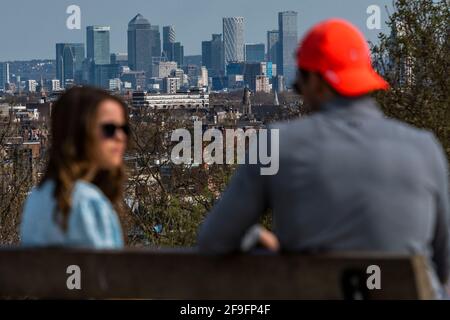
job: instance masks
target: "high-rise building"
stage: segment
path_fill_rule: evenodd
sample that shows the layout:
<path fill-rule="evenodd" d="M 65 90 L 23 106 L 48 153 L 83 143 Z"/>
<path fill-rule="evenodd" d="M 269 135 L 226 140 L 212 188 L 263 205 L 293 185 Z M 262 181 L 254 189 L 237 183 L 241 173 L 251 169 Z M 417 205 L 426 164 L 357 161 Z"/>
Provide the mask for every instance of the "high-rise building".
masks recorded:
<path fill-rule="evenodd" d="M 222 35 L 220 34 L 214 34 L 212 35 L 211 46 L 211 68 L 212 76 L 223 76 L 224 74 L 225 69 L 224 64 L 224 48 L 223 44 Z"/>
<path fill-rule="evenodd" d="M 173 71 L 177 69 L 177 63 L 172 61 L 166 61 L 168 62 L 161 61 L 154 63 L 152 70 L 152 77 L 159 78 L 164 78 L 170 76 L 170 75 Z"/>
<path fill-rule="evenodd" d="M 243 75 L 245 70 L 246 65 L 245 62 L 230 62 L 226 67 L 226 74 L 229 75 Z"/>
<path fill-rule="evenodd" d="M 245 47 L 245 61 L 248 62 L 261 62 L 265 61 L 265 46 L 262 42 L 258 44 L 246 44 Z"/>
<path fill-rule="evenodd" d="M 223 47 L 222 34 L 212 34 L 212 40 L 208 41 L 202 41 L 202 65 L 208 69 L 209 73 L 212 77 L 220 76 L 224 74 L 224 68 Z"/>
<path fill-rule="evenodd" d="M 114 79 L 119 77 L 119 66 L 117 65 L 109 64 L 107 65 L 95 65 L 94 73 L 94 77 L 92 85 L 106 89 L 109 89 L 109 81 L 110 79 Z"/>
<path fill-rule="evenodd" d="M 265 76 L 268 80 L 271 74 L 272 74 L 272 70 L 269 70 L 269 66 L 271 68 L 272 64 L 268 65 L 268 63 L 266 62 L 259 62 L 257 63 L 245 63 L 243 70 L 244 80 L 245 84 L 248 85 L 249 89 L 253 91 L 256 91 L 256 80 L 258 76 Z"/>
<path fill-rule="evenodd" d="M 200 72 L 198 84 L 199 87 L 205 87 L 209 85 L 209 76 L 208 71 L 206 67 L 202 66 L 200 70 Z"/>
<path fill-rule="evenodd" d="M 158 25 L 151 25 L 151 29 L 150 27 L 151 33 L 151 51 L 152 57 L 160 57 L 161 55 L 161 37 Z"/>
<path fill-rule="evenodd" d="M 136 71 L 144 71 L 148 73 L 151 72 L 152 62 L 152 32 L 151 26 L 148 20 L 144 18 L 141 14 L 137 14 L 128 24 L 128 61 L 130 69 Z"/>
<path fill-rule="evenodd" d="M 183 69 L 186 75 L 191 78 L 198 76 L 200 73 L 201 67 L 197 65 L 192 64 L 188 64 L 184 66 Z"/>
<path fill-rule="evenodd" d="M 8 83 L 10 83 L 10 77 L 9 79 L 10 71 L 9 63 L 4 62 L 6 63 L 0 63 L 0 89 L 5 89 Z"/>
<path fill-rule="evenodd" d="M 103 65 L 110 64 L 110 26 L 87 26 L 87 58 L 93 60 L 96 65 Z"/>
<path fill-rule="evenodd" d="M 173 61 L 177 62 L 178 66 L 179 67 L 181 68 L 184 64 L 184 46 L 179 42 L 175 42 L 173 45 Z"/>
<path fill-rule="evenodd" d="M 82 68 L 82 70 L 81 83 L 85 85 L 89 84 L 90 85 L 94 85 L 95 83 L 95 68 L 96 66 L 92 58 L 88 58 L 83 61 Z"/>
<path fill-rule="evenodd" d="M 163 83 L 163 91 L 166 93 L 171 94 L 175 94 L 179 90 L 181 86 L 181 82 L 179 78 L 177 77 L 165 77 Z"/>
<path fill-rule="evenodd" d="M 272 88 L 272 87 L 269 82 L 269 78 L 267 76 L 261 75 L 257 75 L 255 81 L 255 92 L 261 92 L 270 93 Z"/>
<path fill-rule="evenodd" d="M 207 67 L 207 68 L 211 70 L 212 68 L 212 53 L 211 42 L 210 40 L 208 41 L 202 41 L 202 65 Z"/>
<path fill-rule="evenodd" d="M 50 88 L 52 92 L 55 91 L 59 91 L 61 89 L 60 82 L 58 79 L 52 79 L 50 84 L 51 86 L 51 88 Z"/>
<path fill-rule="evenodd" d="M 279 28 L 279 37 L 278 58 L 277 65 L 279 74 L 284 76 L 285 83 L 287 87 L 292 87 L 292 83 L 294 82 L 296 75 L 295 53 L 298 43 L 297 11 L 286 11 L 284 12 L 280 12 L 278 16 Z"/>
<path fill-rule="evenodd" d="M 180 79 L 180 83 L 182 83 L 184 78 L 184 70 L 179 68 L 176 69 L 172 71 L 170 76 L 175 77 L 179 79 Z"/>
<path fill-rule="evenodd" d="M 224 64 L 226 65 L 230 62 L 239 62 L 244 61 L 244 17 L 228 17 L 223 19 L 223 32 L 224 54 Z"/>
<path fill-rule="evenodd" d="M 277 30 L 272 30 L 267 32 L 267 61 L 273 62 L 274 63 L 278 63 L 277 57 L 279 41 L 279 31 Z"/>
<path fill-rule="evenodd" d="M 273 80 L 273 89 L 277 92 L 283 92 L 285 90 L 285 86 L 284 77 L 280 75 L 277 75 Z"/>
<path fill-rule="evenodd" d="M 109 90 L 114 91 L 120 91 L 121 89 L 122 83 L 120 79 L 120 78 L 109 79 Z"/>
<path fill-rule="evenodd" d="M 85 47 L 83 43 L 56 43 L 56 77 L 60 82 L 61 87 L 65 87 L 67 80 L 76 81 L 80 83 L 83 66 L 83 62 L 85 58 Z"/>
<path fill-rule="evenodd" d="M 173 26 L 164 26 L 163 29 L 163 54 L 169 61 L 173 61 L 173 45 L 176 41 L 176 35 L 175 30 Z"/>
<path fill-rule="evenodd" d="M 142 71 L 128 71 L 122 73 L 120 78 L 123 83 L 125 88 L 128 88 L 136 90 L 144 90 L 146 86 L 147 79 L 146 78 L 146 72 Z"/>
<path fill-rule="evenodd" d="M 184 55 L 184 65 L 195 65 L 199 67 L 203 66 L 202 65 L 202 55 Z"/>
<path fill-rule="evenodd" d="M 112 53 L 111 56 L 111 64 L 117 64 L 121 66 L 128 66 L 128 55 L 125 53 Z"/>
<path fill-rule="evenodd" d="M 33 79 L 26 81 L 26 88 L 28 92 L 33 93 L 37 91 L 38 82 L 35 80 L 31 80 Z"/>

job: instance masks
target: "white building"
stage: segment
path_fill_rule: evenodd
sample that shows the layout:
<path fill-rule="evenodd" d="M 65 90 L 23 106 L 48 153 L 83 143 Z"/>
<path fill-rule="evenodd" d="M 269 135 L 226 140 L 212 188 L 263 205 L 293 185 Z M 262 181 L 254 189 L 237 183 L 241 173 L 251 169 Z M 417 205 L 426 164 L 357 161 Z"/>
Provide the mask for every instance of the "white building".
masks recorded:
<path fill-rule="evenodd" d="M 163 83 L 163 91 L 166 93 L 172 94 L 177 92 L 180 88 L 181 84 L 181 79 L 177 77 L 165 77 Z"/>
<path fill-rule="evenodd" d="M 168 62 L 162 61 L 158 61 L 153 64 L 152 69 L 152 77 L 161 78 L 169 77 L 173 71 L 177 70 L 177 62 L 171 61 L 166 61 Z"/>
<path fill-rule="evenodd" d="M 255 91 L 257 92 L 261 92 L 270 93 L 272 88 L 269 82 L 269 78 L 265 76 L 261 75 L 257 75 L 259 76 L 256 76 L 256 87 Z"/>
<path fill-rule="evenodd" d="M 51 80 L 51 91 L 60 91 L 61 89 L 60 80 L 56 79 L 52 79 L 54 80 Z"/>
<path fill-rule="evenodd" d="M 224 17 L 223 20 L 223 32 L 224 54 L 225 66 L 230 62 L 235 62 L 244 61 L 244 17 Z"/>
<path fill-rule="evenodd" d="M 26 83 L 26 88 L 28 92 L 36 92 L 36 90 L 38 83 L 36 80 L 28 80 Z"/>
<path fill-rule="evenodd" d="M 209 108 L 209 94 L 204 93 L 200 92 L 194 92 L 179 94 L 151 94 L 144 92 L 133 92 L 133 107 L 142 108 L 146 108 L 159 110 L 170 109 L 186 109 Z"/>
<path fill-rule="evenodd" d="M 209 80 L 208 75 L 208 71 L 206 67 L 204 66 L 202 66 L 200 70 L 200 73 L 198 82 L 198 86 L 201 87 L 205 87 L 209 85 L 208 80 Z"/>
<path fill-rule="evenodd" d="M 119 78 L 109 79 L 109 90 L 114 91 L 120 91 L 121 89 L 122 83 L 120 79 Z"/>

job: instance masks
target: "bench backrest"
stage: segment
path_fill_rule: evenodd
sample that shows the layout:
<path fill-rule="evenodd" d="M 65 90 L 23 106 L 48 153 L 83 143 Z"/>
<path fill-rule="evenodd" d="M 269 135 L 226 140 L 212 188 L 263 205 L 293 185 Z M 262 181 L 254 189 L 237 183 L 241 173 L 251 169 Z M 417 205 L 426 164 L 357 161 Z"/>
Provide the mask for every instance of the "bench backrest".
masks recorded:
<path fill-rule="evenodd" d="M 103 299 L 128 298 L 145 299 L 341 299 L 354 298 L 377 299 L 429 299 L 433 296 L 424 258 L 419 256 L 407 256 L 355 253 L 321 255 L 317 256 L 256 254 L 215 257 L 199 255 L 194 251 L 151 251 L 147 250 L 99 251 L 80 250 L 1 248 L 0 253 L 0 297 L 15 298 L 44 298 L 75 299 L 96 298 Z M 81 271 L 81 290 L 68 290 L 67 281 L 72 274 L 67 274 L 68 266 L 77 265 Z M 368 290 L 366 283 L 368 278 L 373 274 L 368 267 L 373 265 L 380 267 L 380 289 Z"/>

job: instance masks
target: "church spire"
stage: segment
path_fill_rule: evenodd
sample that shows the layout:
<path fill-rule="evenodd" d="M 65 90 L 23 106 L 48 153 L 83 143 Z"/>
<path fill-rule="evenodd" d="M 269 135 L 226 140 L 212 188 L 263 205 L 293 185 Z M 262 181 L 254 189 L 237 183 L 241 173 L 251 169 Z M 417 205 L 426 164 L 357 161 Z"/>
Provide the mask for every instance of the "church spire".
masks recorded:
<path fill-rule="evenodd" d="M 280 105 L 279 102 L 278 95 L 277 91 L 275 91 L 274 98 L 274 106 L 278 106 Z"/>

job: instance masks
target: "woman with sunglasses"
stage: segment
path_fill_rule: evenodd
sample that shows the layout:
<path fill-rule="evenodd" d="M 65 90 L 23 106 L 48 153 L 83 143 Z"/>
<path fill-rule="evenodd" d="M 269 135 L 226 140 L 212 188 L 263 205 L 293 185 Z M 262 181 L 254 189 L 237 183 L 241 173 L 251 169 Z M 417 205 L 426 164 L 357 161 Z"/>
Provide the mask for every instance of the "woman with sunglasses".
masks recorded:
<path fill-rule="evenodd" d="M 42 180 L 32 191 L 26 200 L 20 229 L 22 246 L 55 246 L 101 248 L 123 248 L 123 236 L 118 216 L 122 202 L 122 190 L 125 176 L 123 158 L 127 143 L 129 132 L 127 106 L 122 100 L 102 90 L 88 87 L 76 87 L 67 91 L 53 106 L 51 119 L 52 137 L 48 164 Z"/>

